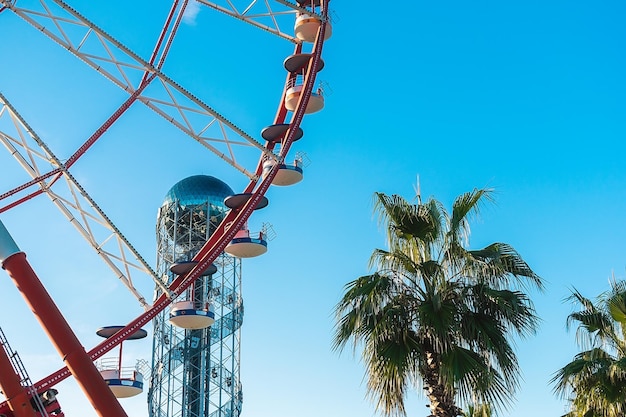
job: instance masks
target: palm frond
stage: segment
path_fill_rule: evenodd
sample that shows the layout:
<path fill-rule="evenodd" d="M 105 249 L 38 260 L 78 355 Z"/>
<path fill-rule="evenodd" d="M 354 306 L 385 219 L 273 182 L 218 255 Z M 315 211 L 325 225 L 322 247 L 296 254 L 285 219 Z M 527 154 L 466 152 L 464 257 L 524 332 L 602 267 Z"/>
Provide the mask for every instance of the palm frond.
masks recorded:
<path fill-rule="evenodd" d="M 567 300 L 580 304 L 582 310 L 573 312 L 567 318 L 566 325 L 569 330 L 574 324 L 577 326 L 576 333 L 576 340 L 578 344 L 586 348 L 608 343 L 613 344 L 620 338 L 615 333 L 615 327 L 611 316 L 608 312 L 608 306 L 606 310 L 595 305 L 591 300 L 585 297 L 574 288 L 571 295 Z M 606 298 L 603 303 L 600 296 L 599 300 L 602 305 L 606 307 Z"/>
<path fill-rule="evenodd" d="M 458 398 L 462 402 L 477 401 L 483 403 L 488 403 L 500 408 L 506 409 L 511 403 L 514 389 L 506 379 L 497 370 L 493 368 L 483 356 L 472 350 L 461 347 L 457 347 L 449 352 L 442 361 L 442 369 L 446 370 L 445 378 L 452 378 L 456 381 L 455 385 Z"/>
<path fill-rule="evenodd" d="M 572 287 L 571 294 L 565 298 L 565 302 L 570 302 L 576 304 L 580 304 L 583 309 L 588 310 L 595 310 L 596 308 L 592 300 L 584 296 L 576 289 Z"/>
<path fill-rule="evenodd" d="M 422 346 L 412 328 L 410 316 L 407 312 L 413 302 L 404 295 L 399 295 L 391 301 L 382 310 L 373 332 L 373 337 L 369 338 L 365 345 L 363 357 L 368 369 L 367 378 L 367 388 L 368 396 L 376 401 L 378 409 L 391 416 L 395 415 L 402 416 L 406 414 L 403 401 L 409 382 L 414 381 L 416 377 L 415 372 L 417 368 L 416 358 L 422 350 Z"/>
<path fill-rule="evenodd" d="M 388 195 L 381 193 L 375 193 L 376 198 L 374 205 L 374 209 L 379 215 L 379 224 L 384 225 L 394 234 L 394 237 L 401 237 L 405 239 L 416 238 L 425 241 L 429 241 L 438 235 L 440 225 L 436 223 L 430 214 L 430 210 L 425 205 L 413 204 L 409 202 L 402 197 L 397 195 Z"/>
<path fill-rule="evenodd" d="M 506 287 L 514 284 L 526 289 L 530 283 L 535 289 L 543 290 L 543 280 L 536 274 L 511 245 L 504 243 L 494 243 L 482 249 L 467 251 L 471 257 L 473 262 L 468 263 L 467 267 L 468 271 L 471 275 L 485 279 L 492 285 Z"/>
<path fill-rule="evenodd" d="M 459 283 L 447 281 L 431 282 L 425 281 L 423 291 L 419 303 L 416 307 L 416 326 L 418 326 L 418 333 L 423 338 L 429 341 L 434 352 L 440 354 L 452 348 L 458 344 L 457 333 L 459 310 L 463 302 L 459 288 Z"/>
<path fill-rule="evenodd" d="M 415 261 L 411 255 L 399 250 L 394 250 L 392 252 L 380 249 L 375 249 L 370 258 L 369 267 L 378 269 L 380 271 L 393 271 L 398 274 L 413 276 L 419 273 L 419 266 Z"/>
<path fill-rule="evenodd" d="M 418 262 L 431 259 L 431 251 L 433 243 L 440 239 L 442 232 L 441 214 L 438 205 L 430 202 L 423 204 L 413 204 L 407 201 L 403 197 L 396 195 L 388 195 L 381 193 L 375 193 L 374 210 L 379 215 L 379 225 L 385 225 L 388 243 L 391 251 L 399 250 L 411 253 L 414 260 Z"/>
<path fill-rule="evenodd" d="M 484 188 L 482 189 L 475 189 L 460 195 L 455 200 L 452 207 L 452 213 L 450 218 L 448 232 L 449 242 L 458 242 L 462 244 L 467 244 L 470 234 L 469 217 L 478 215 L 482 204 L 486 201 L 493 202 L 492 194 L 494 190 Z"/>
<path fill-rule="evenodd" d="M 333 349 L 341 351 L 350 340 L 354 341 L 355 348 L 359 341 L 365 339 L 370 335 L 377 316 L 389 300 L 393 298 L 397 292 L 397 283 L 387 275 L 375 273 L 375 274 L 363 276 L 345 285 L 345 294 L 335 308 L 337 320 L 333 345 Z"/>
<path fill-rule="evenodd" d="M 623 417 L 626 411 L 626 358 L 623 348 L 625 344 L 622 326 L 624 301 L 626 297 L 626 285 L 622 282 L 612 281 L 610 290 L 600 295 L 595 303 L 574 289 L 567 300 L 577 303 L 582 309 L 570 314 L 567 319 L 568 328 L 576 324 L 576 338 L 580 345 L 591 347 L 574 356 L 573 360 L 557 371 L 550 382 L 554 385 L 554 392 L 560 396 L 569 400 L 571 408 L 570 416 L 577 417 L 581 416 L 604 417 Z"/>
<path fill-rule="evenodd" d="M 521 291 L 505 289 L 495 289 L 483 284 L 477 284 L 468 286 L 466 299 L 472 303 L 472 310 L 476 312 L 481 312 L 487 315 L 508 331 L 511 331 L 520 336 L 528 336 L 534 334 L 540 318 L 536 315 L 533 304 L 529 297 Z"/>
<path fill-rule="evenodd" d="M 467 406 L 467 410 L 463 412 L 463 417 L 493 417 L 493 409 L 491 404 L 471 403 Z"/>
<path fill-rule="evenodd" d="M 622 281 L 616 281 L 614 277 L 610 281 L 611 288 L 609 292 L 603 296 L 603 302 L 607 304 L 608 312 L 617 325 L 621 337 L 615 340 L 615 345 L 619 348 L 622 353 L 626 355 L 626 282 Z"/>

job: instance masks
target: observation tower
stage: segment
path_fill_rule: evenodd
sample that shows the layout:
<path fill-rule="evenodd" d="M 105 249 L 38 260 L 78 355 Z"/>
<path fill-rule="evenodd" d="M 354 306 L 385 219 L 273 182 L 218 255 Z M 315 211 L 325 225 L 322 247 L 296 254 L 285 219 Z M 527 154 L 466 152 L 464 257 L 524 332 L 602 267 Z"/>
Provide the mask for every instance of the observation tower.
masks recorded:
<path fill-rule="evenodd" d="M 221 253 L 207 270 L 165 310 L 154 318 L 152 371 L 148 400 L 150 417 L 238 417 L 241 411 L 242 397 L 239 350 L 243 308 L 241 293 L 241 259 Z M 192 260 L 218 226 L 228 210 L 223 200 L 234 193 L 226 183 L 210 176 L 198 175 L 186 178 L 174 185 L 167 194 L 157 216 L 157 271 L 167 285 L 196 266 Z M 162 290 L 157 286 L 155 299 L 162 295 Z"/>

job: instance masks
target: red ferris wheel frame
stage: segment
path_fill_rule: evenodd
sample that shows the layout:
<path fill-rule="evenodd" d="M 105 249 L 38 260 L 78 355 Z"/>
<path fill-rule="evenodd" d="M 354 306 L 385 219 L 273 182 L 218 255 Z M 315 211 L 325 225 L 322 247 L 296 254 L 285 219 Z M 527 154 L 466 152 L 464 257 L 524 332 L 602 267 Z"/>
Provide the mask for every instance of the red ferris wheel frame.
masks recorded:
<path fill-rule="evenodd" d="M 314 87 L 316 75 L 319 68 L 328 19 L 328 0 L 323 0 L 320 5 L 321 24 L 312 49 L 311 58 L 305 71 L 302 92 L 292 116 L 288 123 L 288 128 L 282 141 L 280 151 L 277 156 L 272 152 L 277 143 L 268 141 L 263 147 L 262 153 L 255 170 L 243 192 L 251 196 L 242 207 L 230 210 L 216 230 L 194 258 L 197 264 L 191 271 L 176 278 L 167 289 L 145 312 L 129 323 L 117 333 L 87 352 L 91 360 L 96 360 L 117 346 L 150 321 L 167 307 L 173 299 L 187 289 L 218 256 L 232 239 L 237 231 L 243 227 L 269 188 L 280 166 L 276 163 L 267 175 L 261 176 L 264 160 L 269 154 L 282 163 L 287 155 L 301 124 Z M 180 22 L 181 10 L 176 8 L 179 2 L 175 1 L 166 23 L 149 62 L 152 72 L 145 71 L 140 84 L 120 107 L 79 149 L 63 166 L 49 172 L 1 196 L 5 197 L 23 190 L 47 178 L 58 178 L 71 167 L 89 148 L 140 96 L 145 88 L 154 80 L 161 76 L 159 69 L 167 53 L 171 40 L 165 37 L 166 29 Z M 37 392 L 43 392 L 72 375 L 66 366 L 32 385 Z M 297 74 L 289 73 L 273 124 L 284 124 L 287 118 L 287 110 L 285 106 L 285 93 L 290 80 L 295 78 Z M 6 0 L 0 0 L 0 12 L 11 9 L 13 2 Z M 24 201 L 41 193 L 37 191 L 5 208 L 11 208 Z M 302 44 L 296 42 L 294 54 L 302 53 Z M 0 410 L 7 406 L 5 402 L 0 405 Z M 180 13 L 175 17 L 176 9 Z M 160 60 L 155 64 L 160 53 Z M 173 36 L 174 30 L 170 32 Z"/>

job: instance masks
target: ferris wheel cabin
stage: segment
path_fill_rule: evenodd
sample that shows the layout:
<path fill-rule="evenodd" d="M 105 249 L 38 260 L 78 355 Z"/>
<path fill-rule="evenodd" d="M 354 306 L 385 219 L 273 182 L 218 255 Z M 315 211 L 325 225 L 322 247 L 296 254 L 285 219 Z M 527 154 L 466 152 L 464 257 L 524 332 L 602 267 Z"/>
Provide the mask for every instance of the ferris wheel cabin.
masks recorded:
<path fill-rule="evenodd" d="M 143 375 L 136 370 L 128 372 L 124 369 L 122 370 L 117 369 L 113 370 L 102 370 L 101 374 L 116 398 L 126 398 L 135 396 L 143 392 Z"/>
<path fill-rule="evenodd" d="M 169 319 L 170 323 L 175 326 L 180 328 L 196 330 L 210 327 L 215 321 L 215 314 L 210 305 L 205 305 L 201 307 L 192 301 L 186 300 L 173 303 Z"/>
<path fill-rule="evenodd" d="M 286 136 L 291 126 L 292 125 L 284 123 L 282 124 L 277 124 L 271 125 L 265 128 L 261 132 L 261 136 L 267 141 L 271 143 L 281 143 Z M 302 128 L 298 127 L 293 137 L 293 142 L 297 141 L 303 137 L 303 132 Z"/>
<path fill-rule="evenodd" d="M 292 55 L 285 59 L 284 64 L 285 69 L 295 75 L 289 81 L 285 95 L 285 108 L 290 111 L 295 111 L 304 86 L 302 79 L 306 73 L 307 68 L 312 57 L 311 53 L 302 53 Z M 324 106 L 324 98 L 320 88 L 316 91 L 312 91 L 305 110 L 306 114 L 314 113 L 321 110 Z M 321 58 L 317 68 L 317 72 L 321 71 L 324 67 L 324 63 Z"/>
<path fill-rule="evenodd" d="M 297 15 L 294 29 L 296 37 L 304 42 L 314 43 L 321 24 L 321 19 L 315 15 L 299 12 Z M 326 24 L 324 40 L 328 40 L 332 34 L 332 28 L 329 22 Z"/>
<path fill-rule="evenodd" d="M 215 314 L 210 304 L 206 304 L 202 305 L 191 300 L 183 300 L 173 303 L 170 311 L 169 322 L 176 327 L 194 330 L 208 328 L 215 322 Z M 199 262 L 193 261 L 181 261 L 173 263 L 169 268 L 171 272 L 177 275 L 183 275 L 191 272 Z M 217 267 L 212 263 L 208 268 L 201 273 L 202 276 L 211 275 L 217 272 Z"/>
<path fill-rule="evenodd" d="M 303 179 L 303 175 L 302 160 L 296 159 L 293 164 L 278 164 L 278 162 L 274 160 L 268 160 L 263 163 L 263 171 L 262 176 L 265 178 L 274 167 L 274 166 L 278 165 L 277 170 L 278 170 L 275 176 L 272 180 L 272 185 L 283 186 L 288 186 L 293 185 L 299 182 Z"/>
<path fill-rule="evenodd" d="M 278 165 L 277 172 L 271 184 L 282 186 L 294 185 L 303 179 L 303 173 L 302 160 L 297 158 L 293 164 L 279 164 L 277 160 L 269 158 L 265 160 L 263 164 L 262 177 L 267 177 L 274 166 Z M 290 124 L 275 124 L 264 128 L 261 132 L 261 136 L 267 141 L 271 143 L 281 143 L 288 135 Z M 285 65 L 287 67 L 287 61 L 290 62 L 289 66 L 295 71 L 302 68 L 307 63 L 310 58 L 310 54 L 297 54 L 287 59 Z M 293 135 L 293 143 L 303 137 L 303 131 L 299 126 L 297 130 Z M 303 58 L 298 58 L 306 55 L 303 62 Z"/>
<path fill-rule="evenodd" d="M 227 253 L 232 256 L 240 258 L 247 258 L 259 256 L 267 252 L 267 241 L 263 232 L 259 232 L 256 236 L 251 235 L 249 230 L 243 229 L 237 232 L 232 241 L 228 244 L 224 250 Z"/>
<path fill-rule="evenodd" d="M 100 373 L 116 398 L 126 398 L 135 396 L 143 392 L 143 374 L 136 368 L 121 367 L 122 354 L 121 349 L 122 344 L 120 344 L 120 354 L 119 358 L 112 358 L 102 359 L 97 365 Z M 106 326 L 97 330 L 96 334 L 102 337 L 107 338 L 111 337 L 125 326 Z M 133 340 L 145 338 L 147 334 L 146 330 L 139 329 L 125 340 Z"/>
<path fill-rule="evenodd" d="M 285 108 L 290 111 L 295 111 L 304 87 L 302 84 L 298 84 L 292 86 L 287 89 L 285 97 Z M 311 94 L 305 110 L 305 114 L 309 114 L 317 112 L 323 109 L 324 105 L 324 98 L 320 89 L 316 92 L 311 92 Z"/>
<path fill-rule="evenodd" d="M 247 258 L 259 256 L 267 252 L 267 241 L 263 232 L 253 235 L 250 232 L 245 226 L 237 232 L 229 244 L 225 247 L 224 252 L 232 256 L 239 258 Z M 224 203 L 228 208 L 236 210 L 242 208 L 253 195 L 249 193 L 242 193 L 229 196 L 224 199 Z M 254 209 L 256 210 L 264 208 L 268 205 L 268 199 L 263 195 Z"/>

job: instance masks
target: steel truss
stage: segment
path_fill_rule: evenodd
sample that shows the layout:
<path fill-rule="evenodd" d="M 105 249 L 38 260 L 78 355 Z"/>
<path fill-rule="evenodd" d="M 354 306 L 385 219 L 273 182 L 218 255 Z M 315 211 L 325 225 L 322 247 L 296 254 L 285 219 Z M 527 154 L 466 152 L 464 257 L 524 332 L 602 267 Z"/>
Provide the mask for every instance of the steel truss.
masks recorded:
<path fill-rule="evenodd" d="M 134 286 L 131 270 L 137 271 L 152 277 L 155 282 L 161 283 L 156 273 L 73 176 L 62 162 L 37 135 L 0 92 L 0 141 L 14 157 L 38 186 L 39 190 L 16 200 L 0 209 L 0 213 L 13 207 L 27 199 L 39 194 L 46 194 L 69 221 L 112 270 L 119 279 L 137 299 L 144 308 L 148 308 L 149 304 Z M 52 189 L 54 183 L 65 184 L 66 188 L 59 190 L 59 186 Z M 6 193 L 0 196 L 0 200 L 9 196 Z M 24 185 L 20 191 L 26 191 Z M 46 173 L 53 174 L 46 177 Z"/>
<path fill-rule="evenodd" d="M 257 175 L 239 163 L 237 156 L 247 148 L 252 148 L 274 157 L 260 142 L 162 72 L 157 64 L 143 59 L 66 3 L 60 0 L 50 1 L 40 0 L 41 9 L 29 9 L 19 6 L 21 2 L 0 0 L 0 5 L 14 13 L 80 59 L 129 94 L 135 93 L 147 74 L 152 77 L 144 91 L 135 98 L 252 180 Z M 292 26 L 296 10 L 305 10 L 297 5 L 286 2 L 277 3 L 279 7 L 272 9 L 269 2 L 252 2 L 240 11 L 231 1 L 222 5 L 213 2 L 201 1 L 203 5 L 220 11 L 294 42 L 298 43 L 296 39 L 282 31 L 278 22 L 288 20 Z M 263 12 L 254 12 L 263 5 Z M 261 23 L 269 19 L 272 25 Z"/>

